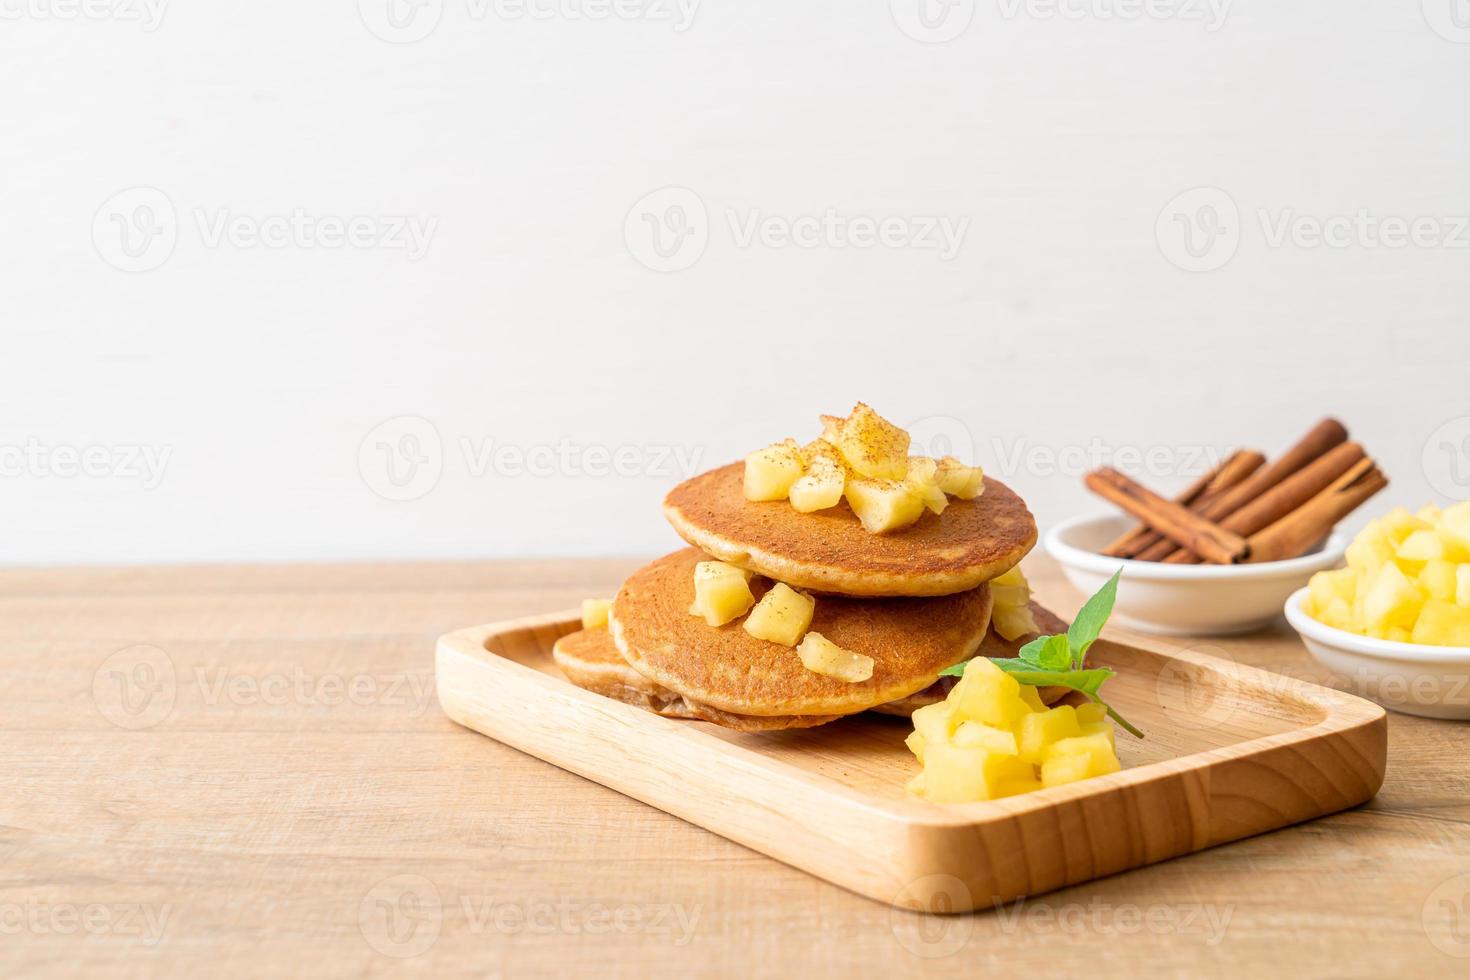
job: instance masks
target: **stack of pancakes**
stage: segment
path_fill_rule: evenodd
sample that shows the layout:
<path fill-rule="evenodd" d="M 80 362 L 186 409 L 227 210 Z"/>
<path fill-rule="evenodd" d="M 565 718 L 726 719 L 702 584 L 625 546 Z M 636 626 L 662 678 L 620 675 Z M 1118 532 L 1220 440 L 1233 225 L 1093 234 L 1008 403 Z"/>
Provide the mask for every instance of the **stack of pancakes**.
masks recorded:
<path fill-rule="evenodd" d="M 988 582 L 1012 569 L 1036 543 L 1036 523 L 1022 500 L 1004 484 L 987 478 L 982 495 L 970 500 L 953 499 L 940 515 L 927 512 L 913 525 L 879 535 L 866 531 L 846 502 L 815 513 L 799 513 L 786 501 L 749 502 L 743 492 L 740 462 L 687 479 L 665 498 L 664 515 L 689 545 L 638 570 L 622 586 L 612 603 L 607 624 L 565 635 L 555 646 L 554 659 L 570 680 L 584 688 L 669 717 L 697 719 L 748 732 L 811 727 L 868 709 L 902 716 L 945 697 L 955 678 L 939 678 L 940 670 L 975 656 L 1014 657 L 1033 632 L 1007 640 L 990 630 L 993 602 Z M 807 669 L 792 647 L 751 636 L 738 620 L 715 628 L 693 613 L 695 564 L 715 559 L 753 572 L 751 587 L 757 599 L 777 581 L 812 593 L 817 601 L 810 628 L 838 646 L 873 659 L 871 678 L 854 684 Z M 1067 624 L 1033 602 L 1032 616 L 1043 633 L 1063 632 Z"/>

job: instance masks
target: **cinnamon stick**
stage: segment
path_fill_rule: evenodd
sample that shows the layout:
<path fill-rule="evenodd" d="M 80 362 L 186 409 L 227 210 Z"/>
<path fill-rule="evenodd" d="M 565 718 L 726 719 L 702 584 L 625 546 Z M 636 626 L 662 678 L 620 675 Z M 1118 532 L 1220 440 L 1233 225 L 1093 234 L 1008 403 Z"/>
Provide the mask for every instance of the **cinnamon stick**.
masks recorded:
<path fill-rule="evenodd" d="M 1265 457 L 1255 450 L 1237 450 L 1222 463 L 1207 473 L 1174 499 L 1174 502 L 1197 512 L 1208 502 L 1251 475 L 1265 462 Z M 1140 524 L 1107 547 L 1102 553 L 1111 557 L 1132 558 L 1151 547 L 1167 540 L 1163 535 L 1145 524 Z"/>
<path fill-rule="evenodd" d="M 1366 456 L 1365 449 L 1358 443 L 1348 442 L 1340 444 L 1220 522 L 1221 527 L 1247 537 L 1278 521 L 1305 504 Z M 1168 564 L 1199 564 L 1199 558 L 1190 551 L 1180 550 L 1165 559 Z"/>
<path fill-rule="evenodd" d="M 1191 511 L 1153 493 L 1112 468 L 1106 467 L 1088 474 L 1085 479 L 1086 485 L 1094 492 L 1116 504 L 1179 544 L 1216 563 L 1229 564 L 1240 560 L 1248 550 L 1246 540 L 1239 535 L 1223 529 Z"/>
<path fill-rule="evenodd" d="M 1339 521 L 1388 485 L 1388 481 L 1371 459 L 1363 458 L 1305 504 L 1250 537 L 1248 561 L 1254 563 L 1280 560 L 1299 556 L 1327 535 Z"/>
<path fill-rule="evenodd" d="M 1325 418 L 1276 460 L 1258 470 L 1248 478 L 1201 506 L 1199 515 L 1210 521 L 1221 521 L 1347 439 L 1347 430 L 1335 419 Z M 1177 548 L 1162 543 L 1136 555 L 1139 560 L 1166 560 Z"/>

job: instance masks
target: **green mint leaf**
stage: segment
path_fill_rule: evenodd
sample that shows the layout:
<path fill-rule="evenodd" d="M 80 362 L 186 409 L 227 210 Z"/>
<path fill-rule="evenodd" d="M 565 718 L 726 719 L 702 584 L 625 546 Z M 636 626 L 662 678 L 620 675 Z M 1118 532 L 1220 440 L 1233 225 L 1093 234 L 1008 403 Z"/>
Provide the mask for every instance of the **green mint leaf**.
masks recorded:
<path fill-rule="evenodd" d="M 1072 664 L 1068 638 L 1064 635 L 1041 636 L 1025 644 L 1019 651 L 1019 659 L 1041 670 L 1055 671 L 1068 669 Z"/>
<path fill-rule="evenodd" d="M 1102 588 L 1083 605 L 1067 632 L 1067 638 L 1070 648 L 1072 668 L 1078 671 L 1083 668 L 1087 651 L 1096 640 L 1113 609 L 1122 568 L 1120 567 Z"/>

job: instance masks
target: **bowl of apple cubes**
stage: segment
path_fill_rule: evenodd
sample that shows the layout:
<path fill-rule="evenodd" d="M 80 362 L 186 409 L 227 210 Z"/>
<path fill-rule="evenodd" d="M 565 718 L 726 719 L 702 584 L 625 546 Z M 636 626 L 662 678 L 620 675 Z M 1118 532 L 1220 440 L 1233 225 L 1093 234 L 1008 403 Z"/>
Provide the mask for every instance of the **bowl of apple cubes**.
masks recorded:
<path fill-rule="evenodd" d="M 1334 681 L 1398 711 L 1435 718 L 1470 719 L 1470 501 L 1441 510 L 1431 504 L 1412 514 L 1401 507 L 1371 522 L 1346 549 L 1346 567 L 1318 573 L 1286 602 L 1285 614 L 1315 659 L 1336 674 Z"/>

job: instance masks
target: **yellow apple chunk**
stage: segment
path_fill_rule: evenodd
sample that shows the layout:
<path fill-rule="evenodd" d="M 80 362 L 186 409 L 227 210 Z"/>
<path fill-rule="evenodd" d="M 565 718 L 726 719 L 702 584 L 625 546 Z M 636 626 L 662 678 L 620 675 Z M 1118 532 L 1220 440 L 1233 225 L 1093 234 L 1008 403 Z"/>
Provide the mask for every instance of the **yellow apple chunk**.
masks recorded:
<path fill-rule="evenodd" d="M 857 683 L 869 680 L 873 674 L 875 663 L 871 657 L 841 648 L 817 632 L 810 631 L 805 634 L 797 648 L 797 654 L 806 668 L 816 673 L 850 683 Z"/>
<path fill-rule="evenodd" d="M 850 507 L 869 533 L 882 533 L 911 525 L 919 520 L 925 509 L 923 500 L 905 480 L 878 480 L 853 477 L 846 481 L 845 493 Z"/>
<path fill-rule="evenodd" d="M 1439 599 L 1431 598 L 1425 602 L 1411 633 L 1410 642 L 1438 646 L 1470 646 L 1470 609 Z"/>
<path fill-rule="evenodd" d="M 964 721 L 958 726 L 952 738 L 953 744 L 962 747 L 983 749 L 990 753 L 1015 756 L 1019 752 L 1016 735 L 1012 732 L 973 721 Z"/>
<path fill-rule="evenodd" d="M 983 491 L 983 472 L 979 466 L 966 466 L 954 456 L 946 456 L 937 461 L 936 480 L 941 490 L 948 495 L 967 500 L 977 498 Z"/>
<path fill-rule="evenodd" d="M 846 419 L 840 422 L 833 437 L 826 437 L 837 447 L 849 467 L 859 475 L 873 479 L 902 480 L 907 476 L 910 438 L 907 432 L 885 420 L 866 404 L 859 402 Z"/>
<path fill-rule="evenodd" d="M 750 573 L 731 564 L 715 561 L 705 561 L 696 564 L 693 577 L 695 597 L 690 613 L 704 617 L 708 625 L 717 627 L 727 624 L 747 612 L 756 601 L 749 587 Z"/>
<path fill-rule="evenodd" d="M 809 628 L 814 612 L 815 600 L 810 596 L 795 590 L 783 583 L 777 583 L 761 599 L 750 612 L 743 624 L 745 630 L 754 637 L 788 646 L 795 647 Z"/>
<path fill-rule="evenodd" d="M 789 488 L 789 498 L 792 505 L 798 512 L 809 513 L 834 507 L 841 501 L 846 483 L 846 471 L 828 458 L 820 457 L 810 463 L 803 474 Z"/>
<path fill-rule="evenodd" d="M 608 622 L 608 615 L 612 600 L 600 599 L 583 599 L 581 607 L 582 624 L 584 629 L 589 629 L 606 626 Z"/>
<path fill-rule="evenodd" d="M 1020 695 L 1020 684 L 983 656 L 969 662 L 964 675 L 948 697 L 954 704 L 955 716 L 962 720 L 978 721 L 988 725 L 1011 730 L 1033 710 Z"/>
<path fill-rule="evenodd" d="M 925 749 L 923 792 L 926 799 L 942 803 L 957 803 L 983 801 L 1023 791 L 1036 779 L 1033 768 L 1015 757 L 988 752 L 981 748 L 965 747 L 950 744 L 929 744 Z"/>
<path fill-rule="evenodd" d="M 787 498 L 791 487 L 801 476 L 804 467 L 800 449 L 794 440 L 788 439 L 749 454 L 745 459 L 744 478 L 744 496 L 751 501 L 768 501 L 783 500 Z"/>

